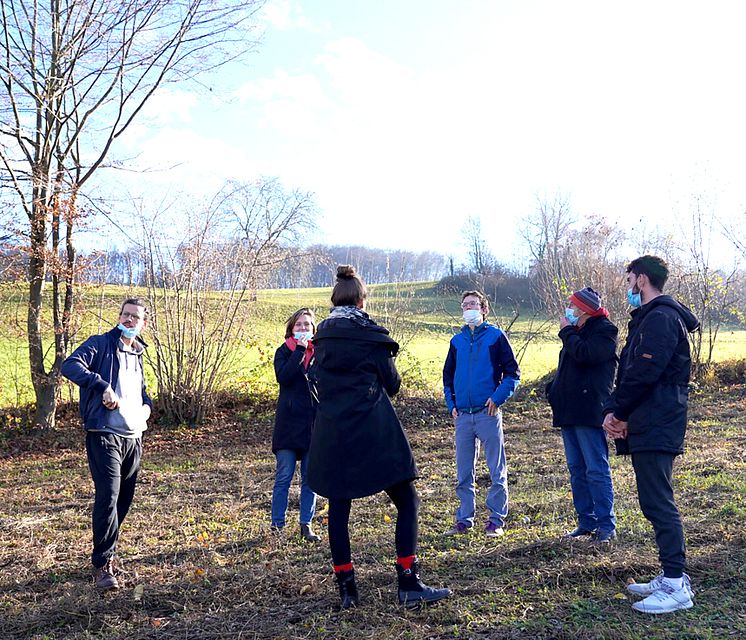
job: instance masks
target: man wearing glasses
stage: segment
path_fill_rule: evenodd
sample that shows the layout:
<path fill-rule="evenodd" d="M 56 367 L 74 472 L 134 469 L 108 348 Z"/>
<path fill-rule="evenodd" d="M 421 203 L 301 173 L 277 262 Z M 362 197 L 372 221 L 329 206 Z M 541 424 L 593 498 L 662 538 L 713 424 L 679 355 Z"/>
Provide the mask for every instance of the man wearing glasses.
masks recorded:
<path fill-rule="evenodd" d="M 512 396 L 519 383 L 520 370 L 507 336 L 498 328 L 485 321 L 489 310 L 487 298 L 479 291 L 467 291 L 462 294 L 462 308 L 465 325 L 452 339 L 443 372 L 444 392 L 447 407 L 454 421 L 455 431 L 457 477 L 456 493 L 459 501 L 454 524 L 445 534 L 456 535 L 467 533 L 474 525 L 476 503 L 475 472 L 480 445 L 484 446 L 486 462 L 491 476 L 491 484 L 486 500 L 489 516 L 484 528 L 485 535 L 490 538 L 502 537 L 508 508 L 507 468 L 502 425 L 501 405 Z"/>
<path fill-rule="evenodd" d="M 121 524 L 129 510 L 133 497 L 142 454 L 142 433 L 146 428 L 152 405 L 145 389 L 142 360 L 145 344 L 138 335 L 147 325 L 147 309 L 145 301 L 136 297 L 124 300 L 119 316 L 119 324 L 108 333 L 91 336 L 62 363 L 61 373 L 80 387 L 80 411 L 86 432 L 86 446 L 88 461 L 95 489 L 93 512 L 93 550 L 92 554 L 93 574 L 96 587 L 103 590 L 118 589 L 121 581 L 116 577 L 114 559 Z"/>

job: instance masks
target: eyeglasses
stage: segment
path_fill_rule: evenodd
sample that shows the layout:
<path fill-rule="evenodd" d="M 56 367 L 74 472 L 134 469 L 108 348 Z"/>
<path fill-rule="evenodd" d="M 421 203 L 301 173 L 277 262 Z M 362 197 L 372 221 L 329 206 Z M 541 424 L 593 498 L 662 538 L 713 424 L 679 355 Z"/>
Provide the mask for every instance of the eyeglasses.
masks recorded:
<path fill-rule="evenodd" d="M 142 318 L 140 316 L 134 313 L 124 311 L 120 313 L 120 318 L 126 319 L 131 318 L 134 322 L 138 322 Z"/>
<path fill-rule="evenodd" d="M 461 307 L 463 309 L 480 309 L 481 307 L 481 303 L 477 301 L 478 302 L 467 301 L 469 302 L 462 302 Z"/>

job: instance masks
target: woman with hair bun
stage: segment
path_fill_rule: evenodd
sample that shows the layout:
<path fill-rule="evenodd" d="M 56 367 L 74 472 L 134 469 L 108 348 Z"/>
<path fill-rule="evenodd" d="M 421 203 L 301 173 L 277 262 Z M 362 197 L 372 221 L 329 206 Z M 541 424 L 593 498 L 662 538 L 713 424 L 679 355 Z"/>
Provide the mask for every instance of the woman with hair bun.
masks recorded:
<path fill-rule="evenodd" d="M 418 475 L 410 446 L 390 400 L 399 390 L 402 381 L 393 362 L 399 346 L 389 335 L 388 331 L 374 322 L 364 310 L 367 293 L 365 285 L 352 266 L 340 265 L 331 298 L 334 306 L 328 318 L 320 323 L 314 338 L 319 404 L 309 454 L 309 483 L 314 492 L 328 498 L 328 536 L 342 608 L 356 607 L 359 601 L 351 555 L 348 523 L 352 500 L 385 491 L 397 508 L 395 540 L 397 554 L 398 602 L 408 608 L 449 597 L 450 589 L 436 589 L 423 584 L 419 578 L 416 554 L 419 499 L 413 481 Z"/>

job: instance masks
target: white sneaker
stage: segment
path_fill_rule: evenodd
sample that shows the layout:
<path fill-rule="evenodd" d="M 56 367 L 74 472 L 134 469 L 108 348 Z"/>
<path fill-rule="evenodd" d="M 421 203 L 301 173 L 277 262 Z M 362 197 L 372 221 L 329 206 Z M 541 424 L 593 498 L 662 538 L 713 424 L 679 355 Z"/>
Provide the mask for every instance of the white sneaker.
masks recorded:
<path fill-rule="evenodd" d="M 662 571 L 661 573 L 648 583 L 633 583 L 627 585 L 627 590 L 635 595 L 648 596 L 660 589 L 663 583 L 664 575 Z M 690 599 L 693 598 L 694 594 L 688 574 L 684 573 L 683 576 L 683 586 L 688 591 Z"/>
<path fill-rule="evenodd" d="M 693 607 L 693 603 L 689 591 L 685 585 L 680 589 L 672 588 L 668 583 L 661 583 L 660 588 L 644 599 L 633 604 L 632 608 L 639 612 L 653 614 L 660 614 Z"/>

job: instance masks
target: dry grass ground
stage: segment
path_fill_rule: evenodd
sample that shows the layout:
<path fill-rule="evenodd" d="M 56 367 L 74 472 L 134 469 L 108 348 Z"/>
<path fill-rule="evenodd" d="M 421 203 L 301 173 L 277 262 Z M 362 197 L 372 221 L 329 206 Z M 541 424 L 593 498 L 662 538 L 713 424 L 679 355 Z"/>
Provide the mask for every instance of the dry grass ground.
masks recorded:
<path fill-rule="evenodd" d="M 147 435 L 144 466 L 133 510 L 123 529 L 120 549 L 128 584 L 116 593 L 99 594 L 91 586 L 88 563 L 91 489 L 81 434 L 71 407 L 62 412 L 60 430 L 39 437 L 6 427 L 0 434 L 0 639 L 136 638 L 204 640 L 222 638 L 519 638 L 523 639 L 746 638 L 746 536 L 746 434 L 743 427 L 746 404 L 746 387 L 740 384 L 694 394 L 687 454 L 676 462 L 676 488 L 685 523 L 696 604 L 693 609 L 654 619 L 633 612 L 623 587 L 628 577 L 644 579 L 655 574 L 658 566 L 652 532 L 638 510 L 630 462 L 614 458 L 620 538 L 603 551 L 588 544 L 561 542 L 560 533 L 573 526 L 573 513 L 560 439 L 549 427 L 546 407 L 527 398 L 513 402 L 505 414 L 512 511 L 505 538 L 487 541 L 479 531 L 457 539 L 442 537 L 455 505 L 452 430 L 438 399 L 414 398 L 397 402 L 422 473 L 418 485 L 422 498 L 420 549 L 425 580 L 454 589 L 454 598 L 422 611 L 402 611 L 395 603 L 392 539 L 396 512 L 382 495 L 354 502 L 352 521 L 353 550 L 363 602 L 359 609 L 339 613 L 326 544 L 312 545 L 298 539 L 296 524 L 279 537 L 269 532 L 268 518 L 274 463 L 270 450 L 271 407 L 225 402 L 222 415 L 201 429 L 153 427 Z M 480 461 L 480 497 L 489 479 Z M 291 501 L 292 515 L 297 514 L 297 487 Z"/>

